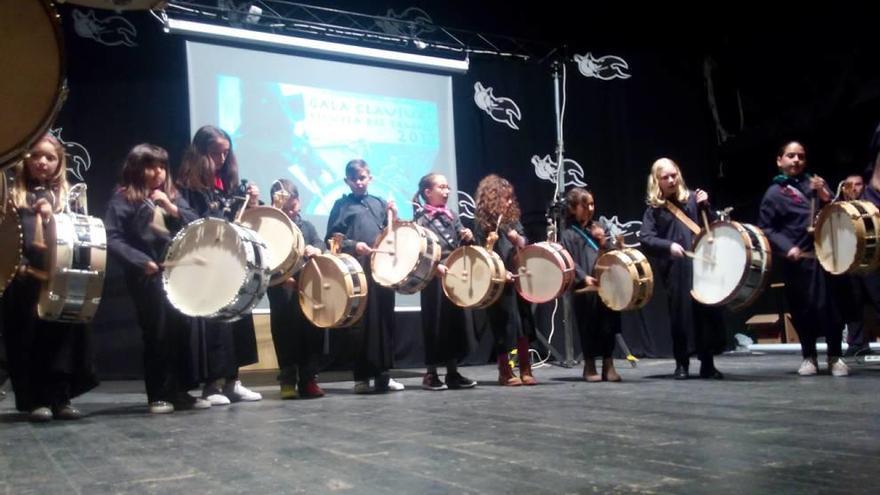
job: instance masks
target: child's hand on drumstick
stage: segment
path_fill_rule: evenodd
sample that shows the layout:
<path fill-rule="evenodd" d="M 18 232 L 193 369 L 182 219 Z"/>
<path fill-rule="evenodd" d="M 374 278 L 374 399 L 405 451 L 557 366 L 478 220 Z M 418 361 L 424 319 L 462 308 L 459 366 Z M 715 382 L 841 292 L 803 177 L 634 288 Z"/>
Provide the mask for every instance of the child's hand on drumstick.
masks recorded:
<path fill-rule="evenodd" d="M 355 250 L 356 254 L 363 256 L 370 254 L 373 250 L 369 245 L 364 242 L 360 241 L 355 245 Z"/>
<path fill-rule="evenodd" d="M 44 223 L 48 221 L 51 217 L 53 213 L 53 208 L 49 201 L 45 198 L 41 198 L 36 201 L 33 208 L 35 213 L 41 216 Z"/>
<path fill-rule="evenodd" d="M 388 211 L 392 212 L 393 217 L 393 221 L 397 221 L 398 219 L 398 212 L 395 201 L 393 199 L 389 198 L 387 201 L 386 206 L 386 211 Z"/>
<path fill-rule="evenodd" d="M 154 261 L 150 260 L 146 264 L 144 268 L 145 275 L 150 276 L 155 274 L 159 272 L 159 267 Z"/>
<path fill-rule="evenodd" d="M 155 189 L 150 192 L 150 200 L 160 207 L 173 217 L 178 218 L 179 216 L 179 209 L 171 202 L 166 193 L 158 189 Z"/>
<path fill-rule="evenodd" d="M 695 193 L 696 193 L 695 199 L 698 204 L 707 202 L 709 198 L 708 193 L 705 191 L 700 189 L 696 189 Z"/>
<path fill-rule="evenodd" d="M 297 290 L 297 282 L 295 278 L 294 277 L 290 277 L 282 283 L 282 287 L 286 289 L 295 290 Z"/>
<path fill-rule="evenodd" d="M 506 234 L 507 238 L 516 246 L 522 248 L 525 244 L 525 239 L 514 229 L 510 229 Z"/>
<path fill-rule="evenodd" d="M 257 185 L 253 183 L 249 183 L 246 190 L 246 193 L 248 197 L 248 206 L 251 207 L 257 206 L 258 204 L 260 193 L 259 189 Z"/>
<path fill-rule="evenodd" d="M 448 267 L 441 263 L 439 265 L 438 263 L 436 270 L 439 276 L 445 276 L 448 271 Z"/>
<path fill-rule="evenodd" d="M 673 242 L 670 246 L 670 254 L 675 258 L 680 258 L 684 257 L 685 253 L 684 249 L 679 243 Z"/>
<path fill-rule="evenodd" d="M 460 237 L 462 241 L 467 242 L 471 242 L 474 238 L 473 234 L 471 230 L 467 228 L 462 228 L 459 232 Z"/>
<path fill-rule="evenodd" d="M 822 201 L 831 201 L 831 193 L 827 186 L 826 181 L 818 175 L 813 175 L 810 179 L 810 188 L 816 191 L 817 194 Z"/>
<path fill-rule="evenodd" d="M 307 245 L 304 249 L 304 256 L 307 257 L 319 256 L 322 253 L 321 250 L 313 246 L 309 245 Z"/>
<path fill-rule="evenodd" d="M 598 279 L 592 276 L 586 276 L 585 283 L 586 281 L 586 286 L 590 287 L 599 285 L 599 283 Z"/>
<path fill-rule="evenodd" d="M 801 257 L 802 254 L 800 248 L 797 246 L 793 246 L 786 254 L 786 258 L 787 258 L 792 261 L 798 261 Z"/>

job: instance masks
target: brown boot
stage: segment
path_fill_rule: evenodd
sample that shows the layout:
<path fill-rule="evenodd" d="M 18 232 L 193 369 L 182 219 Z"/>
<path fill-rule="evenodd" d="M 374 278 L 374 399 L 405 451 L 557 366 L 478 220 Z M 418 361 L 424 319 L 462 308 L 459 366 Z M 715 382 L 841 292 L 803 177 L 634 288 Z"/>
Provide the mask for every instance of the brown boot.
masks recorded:
<path fill-rule="evenodd" d="M 584 361 L 583 379 L 588 382 L 598 382 L 602 380 L 602 378 L 599 374 L 596 368 L 594 358 L 587 357 Z"/>
<path fill-rule="evenodd" d="M 538 383 L 532 373 L 530 359 L 529 340 L 525 337 L 520 337 L 517 342 L 518 354 L 521 380 L 523 385 L 535 385 Z"/>
<path fill-rule="evenodd" d="M 609 357 L 603 358 L 602 371 L 602 381 L 617 382 L 623 381 L 621 377 L 617 372 L 614 366 L 613 358 Z"/>
<path fill-rule="evenodd" d="M 510 364 L 508 353 L 498 353 L 497 359 L 499 374 L 498 383 L 503 386 L 518 386 L 522 385 L 522 381 L 515 374 L 513 369 Z"/>

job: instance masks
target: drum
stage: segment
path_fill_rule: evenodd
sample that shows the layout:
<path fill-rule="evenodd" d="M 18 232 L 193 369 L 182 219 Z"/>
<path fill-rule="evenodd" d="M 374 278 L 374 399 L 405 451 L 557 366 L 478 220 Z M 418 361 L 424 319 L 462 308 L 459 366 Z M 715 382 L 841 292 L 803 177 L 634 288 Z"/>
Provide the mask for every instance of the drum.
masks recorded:
<path fill-rule="evenodd" d="M 22 250 L 23 240 L 20 220 L 14 206 L 10 200 L 4 212 L 0 207 L 0 247 L 0 281 L 0 297 L 15 277 L 21 263 L 22 257 Z"/>
<path fill-rule="evenodd" d="M 164 288 L 170 303 L 182 313 L 189 316 L 210 318 L 226 321 L 234 321 L 248 313 L 264 295 L 268 286 L 270 274 L 266 259 L 266 245 L 257 233 L 247 228 L 218 218 L 202 218 L 190 223 L 175 235 L 166 254 L 162 276 Z"/>
<path fill-rule="evenodd" d="M 880 212 L 872 202 L 857 200 L 831 203 L 823 208 L 818 218 L 815 230 L 814 244 L 818 260 L 824 269 L 833 274 L 840 274 L 849 272 L 860 273 L 867 273 L 880 268 L 880 246 L 878 246 L 878 227 L 880 227 Z"/>
<path fill-rule="evenodd" d="M 368 289 L 366 276 L 362 267 L 355 258 L 347 254 L 324 254 L 311 257 L 299 273 L 298 282 L 300 304 L 304 314 L 312 323 L 321 328 L 344 328 L 357 323 L 363 316 L 367 302 Z"/>
<path fill-rule="evenodd" d="M 599 295 L 603 303 L 609 308 L 616 311 L 636 310 L 642 307 L 649 301 L 653 294 L 653 273 L 647 258 L 639 251 L 631 247 L 619 250 L 612 250 L 604 253 L 597 259 L 594 272 L 599 284 Z"/>
<path fill-rule="evenodd" d="M 57 13 L 48 1 L 36 0 L 0 0 L 0 30 L 3 40 L 0 50 L 0 102 L 0 164 L 0 170 L 20 159 L 35 141 L 45 133 L 56 117 L 66 95 L 66 84 L 64 78 L 63 41 Z"/>
<path fill-rule="evenodd" d="M 463 246 L 452 251 L 446 261 L 447 271 L 442 280 L 442 286 L 445 294 L 456 305 L 466 308 L 484 308 L 489 306 L 497 300 L 503 292 L 506 282 L 507 271 L 499 255 L 493 251 L 477 246 Z"/>
<path fill-rule="evenodd" d="M 101 299 L 106 267 L 106 235 L 104 225 L 101 219 L 86 215 L 70 213 L 58 213 L 53 216 L 45 231 L 48 256 L 46 266 L 48 280 L 42 284 L 37 307 L 39 317 L 45 320 L 86 323 L 93 319 Z"/>
<path fill-rule="evenodd" d="M 441 257 L 441 247 L 435 233 L 412 222 L 395 222 L 391 228 L 383 231 L 376 243 L 371 258 L 371 270 L 374 281 L 381 286 L 393 289 L 401 294 L 413 294 L 423 289 L 432 278 Z"/>
<path fill-rule="evenodd" d="M 706 305 L 727 305 L 734 310 L 746 307 L 757 299 L 768 283 L 772 262 L 772 253 L 770 244 L 761 229 L 752 225 L 730 221 L 720 221 L 712 224 L 709 229 L 700 233 L 694 240 L 693 275 L 693 287 L 691 293 L 695 300 Z"/>
<path fill-rule="evenodd" d="M 302 257 L 305 246 L 304 238 L 300 230 L 282 210 L 267 206 L 260 206 L 245 210 L 241 218 L 242 225 L 256 232 L 265 243 L 268 249 L 264 254 L 271 274 L 269 284 L 273 286 L 281 283 L 288 279 L 293 273 L 298 260 Z"/>
<path fill-rule="evenodd" d="M 515 288 L 522 298 L 532 303 L 543 303 L 553 300 L 569 289 L 574 281 L 575 275 L 574 263 L 569 253 L 560 244 L 551 242 L 539 242 L 525 247 L 518 252 L 516 261 L 517 267 L 517 273 L 515 281 Z"/>
<path fill-rule="evenodd" d="M 107 9 L 116 11 L 129 10 L 138 10 L 159 9 L 164 8 L 169 0 L 58 0 L 59 3 L 66 3 L 101 9 Z"/>

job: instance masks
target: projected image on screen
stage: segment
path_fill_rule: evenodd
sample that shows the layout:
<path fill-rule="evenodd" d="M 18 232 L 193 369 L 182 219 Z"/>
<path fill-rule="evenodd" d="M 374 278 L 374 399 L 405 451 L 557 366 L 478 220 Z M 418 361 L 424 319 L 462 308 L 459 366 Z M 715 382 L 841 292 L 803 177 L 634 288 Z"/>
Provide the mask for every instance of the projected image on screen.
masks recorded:
<path fill-rule="evenodd" d="M 369 165 L 373 179 L 369 186 L 369 194 L 396 201 L 401 219 L 412 219 L 412 200 L 420 177 L 431 171 L 446 175 L 453 191 L 456 185 L 451 76 L 332 61 L 187 41 L 188 75 L 191 131 L 208 124 L 219 126 L 230 134 L 239 165 L 239 176 L 258 185 L 264 202 L 269 203 L 268 193 L 275 179 L 286 178 L 295 183 L 300 192 L 303 216 L 314 224 L 320 235 L 324 234 L 330 209 L 335 201 L 351 191 L 344 181 L 345 163 L 356 158 L 364 159 Z M 397 298 L 397 305 L 418 306 L 418 295 Z"/>
<path fill-rule="evenodd" d="M 304 215 L 327 216 L 336 199 L 349 191 L 344 179 L 344 164 L 352 158 L 361 157 L 370 164 L 374 179 L 370 186 L 371 193 L 385 199 L 392 198 L 399 204 L 407 206 L 419 178 L 434 168 L 439 150 L 440 136 L 437 105 L 433 102 L 330 90 L 278 82 L 266 82 L 246 89 L 239 77 L 220 75 L 217 80 L 219 125 L 232 135 L 239 157 L 258 158 L 257 167 L 247 167 L 251 179 L 263 186 L 282 176 L 292 179 L 300 190 Z M 403 207 L 400 216 L 411 215 L 410 208 Z M 282 165 L 287 173 L 279 174 Z"/>

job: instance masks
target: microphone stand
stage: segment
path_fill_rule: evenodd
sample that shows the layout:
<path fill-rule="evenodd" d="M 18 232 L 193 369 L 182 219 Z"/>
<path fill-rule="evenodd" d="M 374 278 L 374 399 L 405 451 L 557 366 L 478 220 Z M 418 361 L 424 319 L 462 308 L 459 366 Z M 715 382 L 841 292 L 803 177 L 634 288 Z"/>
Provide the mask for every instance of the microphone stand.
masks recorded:
<path fill-rule="evenodd" d="M 559 242 L 566 227 L 566 207 L 564 199 L 565 189 L 564 145 L 561 115 L 560 81 L 564 60 L 560 58 L 552 63 L 552 74 L 554 86 L 554 103 L 557 143 L 556 147 L 557 171 L 554 200 L 548 211 L 548 221 L 552 224 L 557 237 L 548 241 Z M 573 319 L 570 294 L 561 294 L 557 300 L 561 299 L 562 307 L 561 325 L 563 332 L 563 352 L 559 352 L 543 334 L 536 332 L 538 338 L 558 361 L 559 365 L 565 367 L 573 367 L 579 363 L 574 354 L 572 323 Z M 551 315 L 551 321 L 555 319 L 555 315 Z"/>

